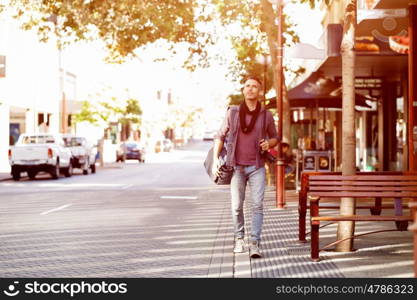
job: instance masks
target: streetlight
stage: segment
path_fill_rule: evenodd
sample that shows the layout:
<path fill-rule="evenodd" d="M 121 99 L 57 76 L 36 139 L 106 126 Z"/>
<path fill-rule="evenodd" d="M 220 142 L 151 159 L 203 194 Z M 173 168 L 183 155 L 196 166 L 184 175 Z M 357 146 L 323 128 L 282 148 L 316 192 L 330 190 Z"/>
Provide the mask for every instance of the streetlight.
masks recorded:
<path fill-rule="evenodd" d="M 282 140 L 283 111 L 283 8 L 285 1 L 283 0 L 268 0 L 271 4 L 275 4 L 277 9 L 278 21 L 278 36 L 277 57 L 276 70 L 277 90 L 276 97 L 278 120 L 278 135 Z M 285 187 L 284 183 L 285 169 L 285 164 L 284 160 L 282 156 L 282 146 L 279 142 L 277 154 L 276 191 L 276 204 L 277 208 L 281 209 L 285 208 Z"/>

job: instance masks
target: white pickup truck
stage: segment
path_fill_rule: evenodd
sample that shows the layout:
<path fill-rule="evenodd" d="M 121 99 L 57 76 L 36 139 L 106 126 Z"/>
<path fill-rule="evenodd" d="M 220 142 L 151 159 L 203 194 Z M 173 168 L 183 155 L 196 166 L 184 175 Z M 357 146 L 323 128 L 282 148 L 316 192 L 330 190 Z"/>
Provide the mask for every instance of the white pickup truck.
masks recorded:
<path fill-rule="evenodd" d="M 9 149 L 9 162 L 11 166 L 11 174 L 14 180 L 19 181 L 22 172 L 27 172 L 30 179 L 34 179 L 39 172 L 46 172 L 50 174 L 53 179 L 58 179 L 61 171 L 67 178 L 72 175 L 71 153 L 70 149 L 66 148 L 61 135 L 57 134 L 39 133 L 35 134 L 24 134 L 20 136 L 16 144 Z"/>

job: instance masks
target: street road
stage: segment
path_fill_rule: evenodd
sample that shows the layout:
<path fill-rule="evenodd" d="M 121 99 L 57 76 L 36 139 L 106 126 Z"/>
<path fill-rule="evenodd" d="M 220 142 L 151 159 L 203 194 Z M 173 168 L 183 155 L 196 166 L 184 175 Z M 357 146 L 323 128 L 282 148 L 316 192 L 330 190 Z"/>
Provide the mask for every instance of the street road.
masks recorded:
<path fill-rule="evenodd" d="M 167 153 L 159 153 L 147 157 L 146 163 L 141 164 L 136 161 L 130 161 L 98 169 L 97 173 L 85 176 L 77 169 L 71 178 L 50 179 L 49 175 L 40 175 L 34 180 L 23 178 L 20 182 L 8 181 L 0 182 L 0 277 L 206 277 L 213 257 L 213 245 L 221 219 L 230 215 L 227 188 L 219 188 L 211 183 L 203 168 L 203 161 L 211 142 L 193 142 L 182 149 Z"/>

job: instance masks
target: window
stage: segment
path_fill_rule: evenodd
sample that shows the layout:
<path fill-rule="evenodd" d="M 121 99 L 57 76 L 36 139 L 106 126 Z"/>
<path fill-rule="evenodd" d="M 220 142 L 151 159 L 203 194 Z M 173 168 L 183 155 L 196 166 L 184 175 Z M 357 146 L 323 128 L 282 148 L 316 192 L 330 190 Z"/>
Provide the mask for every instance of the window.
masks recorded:
<path fill-rule="evenodd" d="M 74 147 L 83 146 L 85 144 L 85 140 L 84 138 L 74 137 L 64 137 L 65 146 L 68 147 Z"/>
<path fill-rule="evenodd" d="M 55 140 L 53 136 L 46 135 L 44 136 L 24 136 L 22 140 L 22 144 L 42 144 L 51 143 L 55 143 Z"/>

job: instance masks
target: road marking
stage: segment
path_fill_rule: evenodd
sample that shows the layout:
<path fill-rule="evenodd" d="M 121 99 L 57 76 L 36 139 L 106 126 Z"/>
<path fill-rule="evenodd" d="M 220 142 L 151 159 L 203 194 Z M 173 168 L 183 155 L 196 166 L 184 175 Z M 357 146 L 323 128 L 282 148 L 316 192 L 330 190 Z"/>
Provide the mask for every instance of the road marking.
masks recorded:
<path fill-rule="evenodd" d="M 40 213 L 40 215 L 44 215 L 60 210 L 64 209 L 72 205 L 71 203 L 69 204 L 67 204 L 53 209 Z"/>
<path fill-rule="evenodd" d="M 40 187 L 49 187 L 51 188 L 56 187 L 81 188 L 88 187 L 86 188 L 97 187 L 122 187 L 126 185 L 124 184 L 120 184 L 102 183 L 45 183 L 36 185 L 33 186 Z"/>
<path fill-rule="evenodd" d="M 164 199 L 184 199 L 195 200 L 199 198 L 195 196 L 162 196 L 159 198 Z"/>

